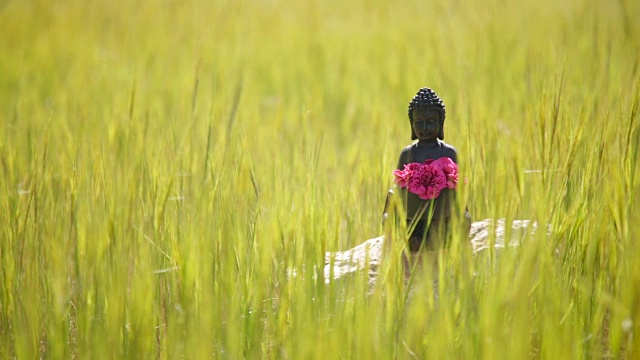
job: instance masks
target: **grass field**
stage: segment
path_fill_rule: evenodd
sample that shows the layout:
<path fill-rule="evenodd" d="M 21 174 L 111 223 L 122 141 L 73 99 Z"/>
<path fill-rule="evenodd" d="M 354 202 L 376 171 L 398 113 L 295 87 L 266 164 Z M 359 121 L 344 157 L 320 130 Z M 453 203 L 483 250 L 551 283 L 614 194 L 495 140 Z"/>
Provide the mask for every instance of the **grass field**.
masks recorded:
<path fill-rule="evenodd" d="M 163 358 L 379 359 L 396 358 L 510 359 L 535 358 L 637 358 L 640 353 L 640 168 L 638 163 L 640 80 L 640 3 L 636 1 L 421 1 L 147 0 L 0 0 L 0 358 Z M 463 250 L 464 235 L 442 259 L 436 290 L 428 272 L 406 297 L 399 240 L 384 265 L 375 291 L 368 296 L 366 275 L 326 285 L 321 275 L 325 252 L 346 249 L 383 233 L 379 218 L 400 150 L 411 141 L 406 107 L 417 90 L 425 85 L 434 89 L 447 104 L 446 140 L 458 149 L 462 175 L 469 180 L 457 192 L 475 218 L 531 219 L 552 226 L 551 237 L 538 230 L 535 239 L 479 263 Z"/>

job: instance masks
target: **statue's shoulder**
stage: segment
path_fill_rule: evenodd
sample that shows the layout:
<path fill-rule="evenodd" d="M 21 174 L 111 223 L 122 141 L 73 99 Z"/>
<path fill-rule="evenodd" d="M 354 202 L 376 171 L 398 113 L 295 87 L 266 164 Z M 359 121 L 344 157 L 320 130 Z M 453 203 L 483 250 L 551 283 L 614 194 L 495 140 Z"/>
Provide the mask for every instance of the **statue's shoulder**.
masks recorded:
<path fill-rule="evenodd" d="M 405 165 L 411 161 L 408 161 L 412 158 L 411 153 L 412 148 L 414 147 L 415 143 L 413 143 L 406 146 L 402 149 L 399 157 L 398 164 L 397 168 L 400 169 Z"/>
<path fill-rule="evenodd" d="M 443 151 L 449 151 L 455 153 L 457 152 L 454 146 L 451 145 L 443 141 L 439 141 L 442 147 L 443 147 Z"/>
<path fill-rule="evenodd" d="M 412 158 L 411 153 L 417 142 L 415 142 L 408 145 L 403 148 L 400 154 L 400 158 L 399 162 L 403 165 L 409 163 L 411 158 Z"/>
<path fill-rule="evenodd" d="M 451 158 L 456 162 L 457 162 L 457 151 L 454 146 L 451 145 L 443 141 L 439 141 L 442 147 L 442 152 L 443 156 Z"/>
<path fill-rule="evenodd" d="M 414 142 L 404 147 L 401 152 L 402 154 L 407 153 L 413 148 L 414 148 L 417 143 L 418 142 Z"/>

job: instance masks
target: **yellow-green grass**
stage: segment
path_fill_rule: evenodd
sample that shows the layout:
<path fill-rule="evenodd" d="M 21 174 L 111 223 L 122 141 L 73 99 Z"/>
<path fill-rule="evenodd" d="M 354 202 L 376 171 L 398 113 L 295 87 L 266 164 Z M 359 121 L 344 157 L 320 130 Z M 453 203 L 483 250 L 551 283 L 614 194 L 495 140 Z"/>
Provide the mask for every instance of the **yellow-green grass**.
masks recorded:
<path fill-rule="evenodd" d="M 640 78 L 640 7 L 636 1 L 429 1 L 171 1 L 2 0 L 0 10 L 0 358 L 324 358 L 635 358 L 640 350 L 640 280 L 638 152 L 638 85 Z M 366 275 L 326 286 L 321 276 L 325 252 L 349 248 L 381 233 L 380 215 L 400 149 L 409 143 L 408 101 L 423 86 L 432 87 L 447 103 L 446 140 L 458 148 L 463 178 L 458 197 L 475 218 L 531 219 L 553 228 L 550 238 L 539 230 L 534 239 L 482 262 L 474 261 L 458 243 L 442 256 L 436 298 L 429 277 L 415 279 L 411 297 L 404 287 L 400 240 L 380 269 L 377 289 L 367 296 Z"/>

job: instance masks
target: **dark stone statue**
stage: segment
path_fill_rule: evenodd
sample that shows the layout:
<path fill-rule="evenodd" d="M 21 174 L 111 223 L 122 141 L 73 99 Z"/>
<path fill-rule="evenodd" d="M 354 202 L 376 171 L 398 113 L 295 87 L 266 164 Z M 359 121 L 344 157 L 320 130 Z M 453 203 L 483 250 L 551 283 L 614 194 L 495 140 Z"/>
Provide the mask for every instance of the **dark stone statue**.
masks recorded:
<path fill-rule="evenodd" d="M 417 141 L 407 146 L 401 151 L 397 167 L 398 170 L 402 170 L 406 164 L 414 162 L 421 163 L 429 159 L 435 160 L 442 157 L 448 157 L 458 164 L 458 157 L 454 147 L 444 142 L 444 122 L 446 113 L 444 104 L 434 91 L 428 88 L 422 88 L 414 97 L 408 106 L 408 115 L 411 127 L 411 139 Z M 407 215 L 407 224 L 411 224 L 426 203 L 426 211 L 416 220 L 415 228 L 409 238 L 409 249 L 414 252 L 422 248 L 431 249 L 446 247 L 450 234 L 451 218 L 456 210 L 455 189 L 443 189 L 438 197 L 432 200 L 424 200 L 405 189 L 397 188 L 390 190 L 385 205 L 383 221 L 386 219 L 391 196 L 400 196 Z M 465 209 L 464 216 L 468 232 L 471 221 L 469 213 Z"/>

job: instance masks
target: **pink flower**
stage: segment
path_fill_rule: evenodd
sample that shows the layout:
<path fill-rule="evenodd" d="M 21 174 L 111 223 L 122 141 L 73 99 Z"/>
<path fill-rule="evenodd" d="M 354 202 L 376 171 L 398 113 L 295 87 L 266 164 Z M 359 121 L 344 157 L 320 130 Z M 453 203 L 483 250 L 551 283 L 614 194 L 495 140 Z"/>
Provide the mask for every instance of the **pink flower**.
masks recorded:
<path fill-rule="evenodd" d="M 399 187 L 408 189 L 408 191 L 419 196 L 420 198 L 425 200 L 437 198 L 443 189 L 447 188 L 452 189 L 456 188 L 458 180 L 458 166 L 449 157 L 443 157 L 436 160 L 429 159 L 422 163 L 411 163 L 404 165 L 404 170 L 396 170 L 393 172 L 395 180 Z"/>
<path fill-rule="evenodd" d="M 395 177 L 394 181 L 398 184 L 398 186 L 402 188 L 406 188 L 414 172 L 420 168 L 421 164 L 415 163 L 405 164 L 403 170 L 395 170 L 393 173 Z"/>
<path fill-rule="evenodd" d="M 433 162 L 432 165 L 437 167 L 442 170 L 446 177 L 446 187 L 450 189 L 455 189 L 457 185 L 458 179 L 458 166 L 453 161 L 453 160 L 447 157 L 441 157 Z"/>
<path fill-rule="evenodd" d="M 405 170 L 407 170 L 413 172 L 420 169 L 422 166 L 421 164 L 417 163 L 410 163 L 405 165 L 404 164 Z"/>
<path fill-rule="evenodd" d="M 395 170 L 393 171 L 394 179 L 395 183 L 401 188 L 405 188 L 408 184 L 411 177 L 411 172 L 407 172 L 406 170 Z"/>
<path fill-rule="evenodd" d="M 447 179 L 443 171 L 437 167 L 430 164 L 422 164 L 420 168 L 414 172 L 409 182 L 407 187 L 409 191 L 417 195 L 422 199 L 434 199 L 438 197 L 442 189 L 446 188 Z"/>

